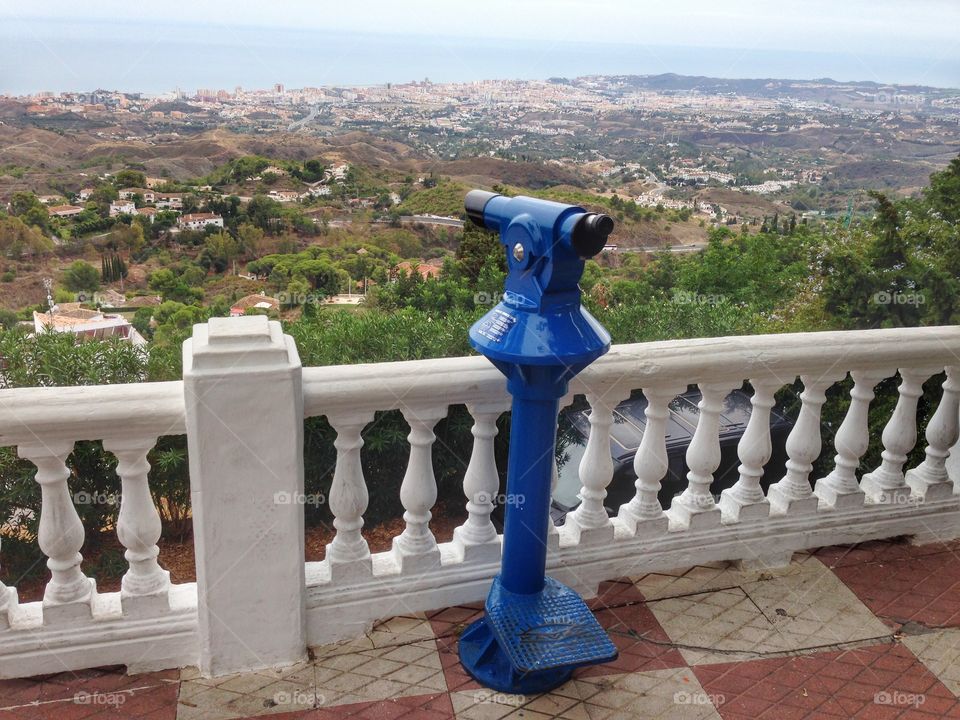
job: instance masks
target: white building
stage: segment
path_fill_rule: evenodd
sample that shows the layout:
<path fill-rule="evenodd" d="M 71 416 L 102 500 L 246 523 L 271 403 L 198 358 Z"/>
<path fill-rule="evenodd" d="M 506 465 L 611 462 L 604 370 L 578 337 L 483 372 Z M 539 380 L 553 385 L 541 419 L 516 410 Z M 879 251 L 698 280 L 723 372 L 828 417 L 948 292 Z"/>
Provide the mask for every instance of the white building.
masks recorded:
<path fill-rule="evenodd" d="M 34 312 L 34 329 L 37 334 L 48 332 L 68 332 L 90 339 L 101 339 L 111 337 L 121 337 L 138 346 L 143 346 L 146 342 L 142 335 L 121 315 L 106 314 L 100 311 L 86 309 L 79 307 L 79 303 L 70 303 L 54 307 L 53 312 Z"/>
<path fill-rule="evenodd" d="M 114 202 L 110 203 L 109 215 L 112 217 L 124 214 L 132 214 L 136 213 L 136 207 L 133 201 L 126 200 L 122 200 Z"/>
<path fill-rule="evenodd" d="M 178 218 L 178 227 L 183 230 L 202 230 L 207 227 L 212 226 L 223 228 L 224 224 L 222 216 L 211 213 L 190 213 Z"/>

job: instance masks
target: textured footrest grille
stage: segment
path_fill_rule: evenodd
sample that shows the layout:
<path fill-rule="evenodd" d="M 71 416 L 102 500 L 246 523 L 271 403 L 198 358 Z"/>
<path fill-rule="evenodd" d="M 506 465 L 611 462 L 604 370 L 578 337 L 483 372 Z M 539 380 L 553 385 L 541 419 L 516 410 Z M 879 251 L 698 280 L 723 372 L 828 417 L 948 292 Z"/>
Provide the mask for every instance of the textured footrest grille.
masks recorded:
<path fill-rule="evenodd" d="M 571 589 L 548 577 L 543 591 L 535 595 L 519 595 L 503 590 L 497 576 L 488 596 L 485 609 L 492 632 L 513 666 L 521 672 L 530 672 L 554 668 L 587 665 L 610 661 L 617 657 L 617 650 L 582 599 Z"/>

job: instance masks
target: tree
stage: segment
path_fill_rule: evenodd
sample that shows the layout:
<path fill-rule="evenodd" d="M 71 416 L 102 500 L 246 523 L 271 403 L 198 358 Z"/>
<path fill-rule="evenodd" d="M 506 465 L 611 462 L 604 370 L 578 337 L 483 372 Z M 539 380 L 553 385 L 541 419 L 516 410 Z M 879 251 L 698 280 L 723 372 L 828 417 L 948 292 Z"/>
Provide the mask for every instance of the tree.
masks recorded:
<path fill-rule="evenodd" d="M 52 253 L 53 247 L 51 240 L 35 227 L 31 227 L 17 217 L 0 217 L 0 256 L 18 258 L 26 251 L 33 253 Z"/>
<path fill-rule="evenodd" d="M 114 177 L 114 181 L 117 187 L 124 188 L 132 187 L 133 188 L 144 188 L 146 185 L 146 177 L 144 173 L 139 171 L 125 169 L 118 172 Z"/>
<path fill-rule="evenodd" d="M 25 191 L 19 191 L 14 193 L 11 197 L 9 205 L 11 214 L 17 217 L 21 217 L 34 208 L 44 209 L 42 204 L 33 192 Z"/>
<path fill-rule="evenodd" d="M 100 276 L 95 267 L 83 261 L 79 260 L 72 263 L 63 274 L 63 282 L 66 288 L 72 292 L 93 291 L 97 290 L 100 286 Z"/>
<path fill-rule="evenodd" d="M 264 231 L 250 223 L 242 223 L 237 229 L 238 242 L 240 252 L 247 257 L 258 258 L 262 253 L 263 247 Z"/>

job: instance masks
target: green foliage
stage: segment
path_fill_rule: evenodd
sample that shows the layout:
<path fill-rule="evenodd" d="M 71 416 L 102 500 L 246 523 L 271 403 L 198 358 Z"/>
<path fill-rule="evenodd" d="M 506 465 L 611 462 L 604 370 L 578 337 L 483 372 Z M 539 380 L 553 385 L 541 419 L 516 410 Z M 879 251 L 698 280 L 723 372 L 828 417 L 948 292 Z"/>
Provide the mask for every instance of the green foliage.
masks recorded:
<path fill-rule="evenodd" d="M 458 217 L 464 213 L 463 205 L 465 193 L 471 188 L 460 183 L 449 180 L 441 180 L 432 187 L 426 187 L 409 195 L 397 208 L 400 213 L 406 215 L 422 215 L 431 214 Z"/>
<path fill-rule="evenodd" d="M 16 259 L 28 252 L 42 254 L 50 253 L 53 249 L 53 243 L 38 228 L 30 226 L 18 217 L 0 217 L 0 257 L 8 257 Z"/>
<path fill-rule="evenodd" d="M 119 188 L 146 188 L 146 178 L 145 173 L 135 170 L 125 169 L 116 173 L 113 179 L 114 184 Z"/>
<path fill-rule="evenodd" d="M 95 267 L 83 261 L 77 260 L 72 263 L 63 274 L 63 284 L 69 290 L 74 292 L 89 291 L 96 291 L 100 286 L 100 275 Z"/>

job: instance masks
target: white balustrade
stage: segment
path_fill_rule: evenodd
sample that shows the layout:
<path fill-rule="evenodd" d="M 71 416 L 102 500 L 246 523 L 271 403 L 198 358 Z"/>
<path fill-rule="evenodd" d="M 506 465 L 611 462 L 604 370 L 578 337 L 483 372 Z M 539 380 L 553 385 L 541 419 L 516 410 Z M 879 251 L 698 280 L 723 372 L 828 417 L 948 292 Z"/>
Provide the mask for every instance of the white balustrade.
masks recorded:
<path fill-rule="evenodd" d="M 468 410 L 474 419 L 471 432 L 474 439 L 470 459 L 464 476 L 463 487 L 468 515 L 467 520 L 454 530 L 454 543 L 459 559 L 466 561 L 493 561 L 499 559 L 501 547 L 499 535 L 490 518 L 500 486 L 499 475 L 496 463 L 494 440 L 498 432 L 497 420 L 508 407 L 505 402 L 468 405 Z"/>
<path fill-rule="evenodd" d="M 941 369 L 937 368 L 904 368 L 899 369 L 902 381 L 898 389 L 899 395 L 896 407 L 882 434 L 883 447 L 881 466 L 862 478 L 861 487 L 869 501 L 875 503 L 904 503 L 909 497 L 912 489 L 906 484 L 903 468 L 909 453 L 917 443 L 917 408 L 924 381 Z"/>
<path fill-rule="evenodd" d="M 822 444 L 820 421 L 822 408 L 826 400 L 825 390 L 842 378 L 843 374 L 834 372 L 817 376 L 801 375 L 804 389 L 800 396 L 802 404 L 798 418 L 786 441 L 787 460 L 785 476 L 769 488 L 768 497 L 772 512 L 795 514 L 815 513 L 818 509 L 819 499 L 813 494 L 809 479 L 814 463 L 820 455 Z"/>
<path fill-rule="evenodd" d="M 581 488 L 579 495 L 582 503 L 568 515 L 561 534 L 569 542 L 591 544 L 609 542 L 614 537 L 614 526 L 607 513 L 604 503 L 607 493 L 606 489 L 613 477 L 614 467 L 610 450 L 611 428 L 614 422 L 613 412 L 621 400 L 630 396 L 629 389 L 618 388 L 603 395 L 587 394 L 587 400 L 590 405 L 589 421 L 590 429 L 586 448 L 579 464 L 579 473 Z"/>
<path fill-rule="evenodd" d="M 84 528 L 72 501 L 67 482 L 70 472 L 65 463 L 73 448 L 74 442 L 22 444 L 18 447 L 18 455 L 37 466 L 36 481 L 40 484 L 42 501 L 38 534 L 38 545 L 48 559 L 47 565 L 51 572 L 51 578 L 46 585 L 43 600 L 43 622 L 49 625 L 92 618 L 92 605 L 96 591 L 95 581 L 83 574 L 80 568 L 82 560 L 81 550 L 85 537 Z"/>
<path fill-rule="evenodd" d="M 738 456 L 740 460 L 738 481 L 730 488 L 722 491 L 719 505 L 724 515 L 735 521 L 747 521 L 765 519 L 769 514 L 769 505 L 761 486 L 764 469 L 772 454 L 772 444 L 770 424 L 770 414 L 775 402 L 774 395 L 781 384 L 778 380 L 761 380 L 750 380 L 754 391 L 751 401 L 751 415 L 745 431 L 738 444 Z"/>
<path fill-rule="evenodd" d="M 668 513 L 670 519 L 685 527 L 692 529 L 702 529 L 720 526 L 721 513 L 710 491 L 714 473 L 721 463 L 721 451 L 719 437 L 719 421 L 724 399 L 733 388 L 730 384 L 700 383 L 702 398 L 698 405 L 700 412 L 695 432 L 686 454 L 686 460 L 689 471 L 687 475 L 688 486 L 679 496 L 674 498 Z"/>
<path fill-rule="evenodd" d="M 125 557 L 130 566 L 122 578 L 121 601 L 124 614 L 152 615 L 169 610 L 169 572 L 160 567 L 157 560 L 159 553 L 158 541 L 162 531 L 161 519 L 150 493 L 148 482 L 149 464 L 146 456 L 156 443 L 156 438 L 104 439 L 103 447 L 118 458 L 117 473 L 121 479 L 121 504 L 117 524 L 117 535 L 125 549 Z"/>
<path fill-rule="evenodd" d="M 856 474 L 862 457 L 869 447 L 869 406 L 875 396 L 874 387 L 883 379 L 893 374 L 891 370 L 867 371 L 855 370 L 850 373 L 854 383 L 850 392 L 851 402 L 834 441 L 836 452 L 834 469 L 829 475 L 818 480 L 815 485 L 815 493 L 825 506 L 840 509 L 858 508 L 864 504 L 864 494 L 859 485 Z"/>
<path fill-rule="evenodd" d="M 0 678 L 123 663 L 135 670 L 197 665 L 208 675 L 298 661 L 306 647 L 356 636 L 379 618 L 482 600 L 496 571 L 500 539 L 489 518 L 499 484 L 494 454 L 497 415 L 510 405 L 503 376 L 481 357 L 301 369 L 293 343 L 276 324 L 259 318 L 222 319 L 198 327 L 185 355 L 184 382 L 118 386 L 0 390 L 0 442 L 35 464 L 42 495 L 38 541 L 52 573 L 41 602 L 23 602 L 14 588 L 0 587 Z M 958 435 L 960 424 L 960 327 L 941 327 L 673 341 L 617 346 L 572 381 L 561 408 L 575 396 L 589 395 L 591 430 L 581 467 L 583 502 L 561 534 L 548 527 L 548 573 L 587 594 L 605 580 L 714 561 L 781 561 L 800 549 L 905 535 L 924 542 L 960 534 Z M 71 501 L 66 461 L 75 441 L 101 440 L 116 456 L 124 493 L 117 530 L 129 563 L 120 592 L 101 594 L 81 570 L 84 530 Z M 158 561 L 159 518 L 149 493 L 147 455 L 156 436 L 188 433 L 198 583 L 172 585 Z M 410 426 L 410 451 L 400 492 L 406 525 L 388 552 L 371 553 L 361 533 L 369 496 L 360 460 L 363 430 L 375 412 L 400 408 Z M 468 516 L 450 543 L 437 544 L 429 525 L 437 494 L 432 459 L 435 425 L 454 403 L 465 403 L 473 417 L 473 449 L 463 480 Z M 323 563 L 303 562 L 302 418 L 326 415 L 336 432 L 337 463 L 329 497 L 336 531 Z M 603 507 L 612 469 L 609 447 L 615 401 L 640 387 L 648 400 L 644 433 L 634 461 L 636 493 L 611 524 Z M 700 418 L 687 452 L 688 484 L 665 514 L 657 499 L 668 465 L 666 430 L 671 399 L 694 382 L 701 387 Z M 710 491 L 720 459 L 719 426 L 725 395 L 746 379 L 753 385 L 752 414 L 738 446 L 739 478 L 716 505 Z M 769 419 L 775 389 L 798 374 L 804 382 L 803 403 L 786 447 L 789 458 L 785 476 L 763 497 L 760 483 L 771 453 Z M 896 366 L 902 378 L 897 406 L 883 431 L 884 461 L 860 483 L 868 504 L 860 507 L 856 470 L 870 440 L 868 419 L 874 384 Z M 835 439 L 835 468 L 810 491 L 810 472 L 821 448 L 820 416 L 827 388 L 844 370 L 852 370 L 851 402 Z M 926 429 L 926 458 L 904 477 L 905 459 L 916 442 L 917 410 L 923 379 L 948 367 L 942 397 Z M 878 502 L 877 498 L 904 497 L 911 491 L 926 503 Z"/>
<path fill-rule="evenodd" d="M 927 426 L 926 433 L 927 446 L 925 452 L 925 460 L 916 468 L 910 470 L 906 473 L 905 480 L 912 490 L 912 494 L 927 501 L 943 500 L 951 497 L 954 491 L 953 484 L 949 478 L 945 463 L 951 448 L 957 441 L 960 430 L 958 423 L 958 390 L 960 390 L 960 366 L 948 366 L 946 369 L 947 377 L 942 386 L 943 393 L 936 411 Z"/>
<path fill-rule="evenodd" d="M 644 387 L 642 391 L 647 401 L 645 412 L 646 423 L 641 441 L 634 457 L 633 466 L 637 479 L 635 483 L 636 493 L 630 502 L 621 506 L 618 513 L 618 520 L 632 535 L 649 536 L 662 534 L 668 528 L 668 519 L 658 498 L 662 480 L 668 472 L 668 453 L 666 445 L 666 422 L 669 416 L 669 405 L 675 397 L 686 390 L 686 385 Z"/>
<path fill-rule="evenodd" d="M 434 536 L 429 527 L 431 509 L 437 500 L 437 489 L 432 460 L 432 448 L 436 438 L 432 428 L 447 414 L 447 405 L 426 407 L 405 407 L 402 412 L 411 429 L 407 438 L 410 445 L 410 455 L 400 491 L 400 499 L 404 509 L 405 530 L 393 542 L 393 554 L 401 572 L 420 572 L 440 567 L 440 552 Z"/>
<path fill-rule="evenodd" d="M 363 514 L 367 508 L 369 497 L 361 463 L 362 431 L 373 418 L 373 412 L 356 412 L 340 415 L 332 415 L 328 419 L 336 434 L 334 445 L 337 452 L 336 464 L 330 491 L 329 502 L 336 534 L 332 542 L 327 545 L 325 557 L 333 580 L 347 582 L 372 577 L 372 562 L 368 544 L 362 534 Z"/>

